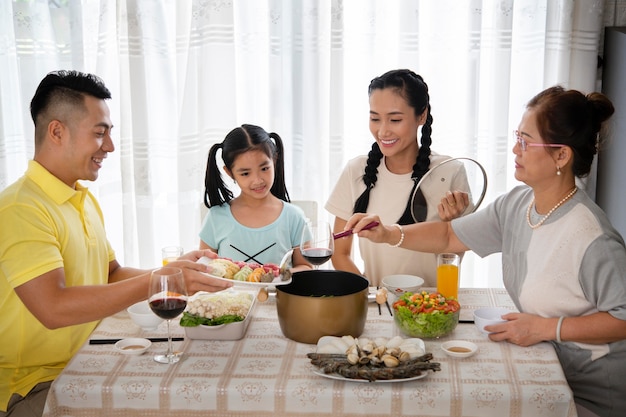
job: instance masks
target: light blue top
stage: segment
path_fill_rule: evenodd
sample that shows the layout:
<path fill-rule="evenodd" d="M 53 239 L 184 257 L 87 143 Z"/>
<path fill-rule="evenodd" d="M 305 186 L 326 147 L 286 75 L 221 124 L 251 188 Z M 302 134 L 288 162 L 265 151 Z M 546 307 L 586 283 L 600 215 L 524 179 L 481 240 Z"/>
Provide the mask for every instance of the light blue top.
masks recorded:
<path fill-rule="evenodd" d="M 283 210 L 275 221 L 265 226 L 258 228 L 252 228 L 242 225 L 233 217 L 229 204 L 218 205 L 210 208 L 204 220 L 199 236 L 208 246 L 215 249 L 220 257 L 227 258 L 237 261 L 279 264 L 286 252 L 299 246 L 302 229 L 306 222 L 304 212 L 297 206 L 287 203 L 283 203 Z"/>

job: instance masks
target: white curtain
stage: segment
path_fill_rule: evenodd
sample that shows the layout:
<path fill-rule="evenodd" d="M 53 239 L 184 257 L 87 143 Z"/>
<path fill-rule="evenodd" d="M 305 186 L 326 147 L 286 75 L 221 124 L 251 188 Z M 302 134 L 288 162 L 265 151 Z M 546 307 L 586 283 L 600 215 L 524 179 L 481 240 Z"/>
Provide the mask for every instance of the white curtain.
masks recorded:
<path fill-rule="evenodd" d="M 109 103 L 114 124 L 116 150 L 106 161 L 97 181 L 88 185 L 103 206 L 108 234 L 122 264 L 143 267 L 158 265 L 161 246 L 180 244 L 188 250 L 198 247 L 204 175 L 208 149 L 234 127 L 249 122 L 280 134 L 287 146 L 286 179 L 292 199 L 318 201 L 320 216 L 328 216 L 322 207 L 346 160 L 368 151 L 373 140 L 368 130 L 367 86 L 372 78 L 394 68 L 410 68 L 423 75 L 430 88 L 433 118 L 433 149 L 440 153 L 477 158 L 489 173 L 489 189 L 485 204 L 514 185 L 511 129 L 516 127 L 527 100 L 546 86 L 558 84 L 588 92 L 600 89 L 596 58 L 601 55 L 604 26 L 626 25 L 626 0 L 128 0 L 7 0 L 0 2 L 0 190 L 22 175 L 33 152 L 33 128 L 27 107 L 38 82 L 49 70 L 75 69 L 100 75 L 114 94 Z M 481 260 L 469 253 L 464 260 L 462 282 L 463 286 L 500 286 L 501 272 L 497 255 Z"/>

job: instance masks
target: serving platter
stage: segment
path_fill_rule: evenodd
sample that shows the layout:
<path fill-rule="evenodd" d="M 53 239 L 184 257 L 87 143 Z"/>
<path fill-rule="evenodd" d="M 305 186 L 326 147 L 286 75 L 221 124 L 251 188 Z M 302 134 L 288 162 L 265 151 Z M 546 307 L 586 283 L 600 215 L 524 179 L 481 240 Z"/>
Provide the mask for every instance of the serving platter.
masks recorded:
<path fill-rule="evenodd" d="M 244 320 L 230 323 L 210 326 L 203 324 L 192 327 L 183 326 L 186 335 L 189 339 L 220 340 L 238 340 L 243 338 L 252 319 L 257 300 L 257 291 L 237 290 L 233 288 L 216 293 L 198 292 L 189 298 L 190 303 L 195 299 L 206 295 L 217 298 L 221 295 L 240 294 L 249 294 L 251 303 Z"/>
<path fill-rule="evenodd" d="M 263 288 L 273 288 L 277 286 L 284 285 L 291 283 L 292 279 L 290 268 L 292 267 L 292 258 L 293 250 L 289 250 L 284 256 L 279 265 L 279 275 L 274 278 L 272 282 L 255 282 L 241 281 L 222 277 L 210 274 L 211 273 L 202 273 L 211 278 L 232 283 L 234 287 Z M 210 264 L 211 259 L 207 257 L 201 257 L 197 262 L 206 265 Z"/>
<path fill-rule="evenodd" d="M 422 379 L 426 377 L 431 372 L 424 371 L 419 375 L 414 376 L 406 378 L 386 379 L 378 379 L 371 381 L 364 379 L 349 378 L 336 374 L 327 374 L 322 371 L 318 370 L 313 370 L 313 374 L 323 377 L 335 380 L 346 381 L 350 382 L 371 383 L 390 383 L 405 382 Z"/>
<path fill-rule="evenodd" d="M 252 282 L 242 281 L 221 277 L 217 276 L 207 273 L 201 273 L 211 278 L 223 281 L 232 283 L 234 287 L 246 287 L 253 288 L 251 287 L 264 288 L 272 288 L 276 286 L 285 285 L 291 283 L 292 279 L 291 277 L 287 280 L 282 280 L 281 276 L 275 277 L 272 282 Z"/>
<path fill-rule="evenodd" d="M 429 371 L 435 372 L 441 370 L 439 362 L 430 362 L 433 358 L 432 353 L 425 352 L 424 342 L 420 339 L 415 338 L 407 339 L 397 336 L 390 339 L 382 338 L 371 339 L 363 338 L 358 339 L 348 335 L 340 337 L 330 336 L 324 336 L 319 339 L 316 351 L 306 354 L 315 367 L 314 374 L 327 378 L 339 380 L 359 382 L 402 382 L 416 380 L 426 377 Z"/>

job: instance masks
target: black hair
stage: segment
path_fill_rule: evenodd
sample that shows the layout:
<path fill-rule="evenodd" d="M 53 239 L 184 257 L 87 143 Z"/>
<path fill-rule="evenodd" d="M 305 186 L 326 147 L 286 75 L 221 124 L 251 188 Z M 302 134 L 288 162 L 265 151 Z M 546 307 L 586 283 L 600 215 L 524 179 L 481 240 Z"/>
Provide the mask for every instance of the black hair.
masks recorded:
<path fill-rule="evenodd" d="M 71 102 L 72 104 L 83 105 L 84 95 L 88 95 L 103 99 L 111 99 L 111 93 L 100 78 L 93 74 L 84 73 L 73 70 L 60 70 L 48 73 L 39 84 L 33 97 L 30 104 L 30 112 L 33 121 L 37 127 L 37 119 L 40 114 L 46 111 L 49 106 L 58 100 L 63 100 Z"/>
<path fill-rule="evenodd" d="M 204 205 L 208 208 L 230 202 L 234 197 L 232 192 L 224 183 L 216 158 L 217 151 L 222 148 L 222 158 L 226 167 L 231 170 L 236 158 L 243 153 L 250 151 L 260 150 L 273 160 L 275 169 L 275 177 L 271 189 L 271 193 L 278 198 L 286 202 L 291 202 L 285 183 L 284 170 L 284 149 L 282 141 L 279 135 L 275 133 L 268 133 L 261 127 L 249 124 L 245 124 L 232 130 L 227 134 L 223 142 L 212 146 L 209 152 L 205 177 Z"/>
<path fill-rule="evenodd" d="M 555 86 L 542 91 L 530 100 L 526 107 L 535 111 L 539 133 L 546 143 L 561 144 L 567 145 L 572 149 L 574 157 L 572 166 L 573 174 L 577 177 L 584 177 L 589 174 L 594 157 L 598 149 L 600 133 L 603 122 L 612 116 L 614 109 L 612 102 L 604 94 L 593 92 L 586 95 L 576 90 L 566 90 L 560 86 Z"/>
<path fill-rule="evenodd" d="M 390 70 L 382 75 L 373 79 L 367 89 L 370 96 L 374 90 L 391 88 L 395 90 L 403 97 L 414 110 L 416 116 L 420 116 L 427 110 L 427 118 L 421 129 L 421 145 L 413 169 L 412 177 L 414 184 L 410 195 L 412 196 L 419 181 L 428 170 L 430 165 L 432 123 L 433 121 L 429 100 L 428 87 L 421 76 L 408 69 Z M 383 156 L 377 142 L 374 142 L 368 156 L 367 164 L 363 177 L 366 189 L 356 201 L 353 209 L 353 213 L 366 213 L 371 190 L 375 185 L 379 166 Z M 409 198 L 404 212 L 398 222 L 402 225 L 411 224 L 415 222 L 411 214 L 411 198 Z M 423 199 L 423 195 L 416 197 Z M 424 218 L 419 220 L 423 222 Z"/>

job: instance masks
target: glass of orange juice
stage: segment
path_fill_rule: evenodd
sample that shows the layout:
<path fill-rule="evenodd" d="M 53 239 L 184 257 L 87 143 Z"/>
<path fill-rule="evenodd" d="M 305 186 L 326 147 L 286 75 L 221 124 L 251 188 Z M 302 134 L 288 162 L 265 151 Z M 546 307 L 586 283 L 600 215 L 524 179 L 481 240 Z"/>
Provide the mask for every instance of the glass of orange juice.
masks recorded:
<path fill-rule="evenodd" d="M 453 253 L 442 253 L 437 255 L 437 291 L 445 297 L 453 297 L 458 300 L 459 275 L 460 255 Z"/>
<path fill-rule="evenodd" d="M 167 265 L 169 262 L 177 260 L 181 256 L 183 255 L 183 248 L 179 246 L 167 246 L 162 248 L 162 262 L 163 266 Z"/>

